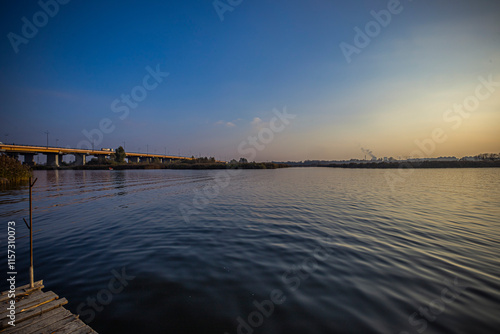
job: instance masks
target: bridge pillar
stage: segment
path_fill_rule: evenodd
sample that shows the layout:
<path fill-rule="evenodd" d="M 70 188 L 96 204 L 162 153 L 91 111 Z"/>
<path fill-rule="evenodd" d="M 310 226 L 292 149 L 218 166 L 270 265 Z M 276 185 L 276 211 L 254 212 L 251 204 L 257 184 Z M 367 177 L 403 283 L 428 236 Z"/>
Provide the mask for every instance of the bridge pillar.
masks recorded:
<path fill-rule="evenodd" d="M 80 166 L 84 166 L 86 163 L 86 154 L 75 154 L 75 164 Z"/>
<path fill-rule="evenodd" d="M 31 166 L 35 165 L 34 158 L 35 153 L 25 153 L 24 156 L 24 164 L 30 165 Z"/>
<path fill-rule="evenodd" d="M 150 163 L 150 158 L 148 157 L 140 157 L 140 161 L 141 163 L 145 162 L 146 163 Z"/>
<path fill-rule="evenodd" d="M 135 156 L 130 156 L 132 157 L 128 157 L 128 162 L 131 163 L 138 163 L 139 161 L 139 157 Z"/>
<path fill-rule="evenodd" d="M 60 159 L 59 161 L 60 155 L 56 153 L 46 153 L 47 158 L 47 162 L 46 165 L 51 166 L 59 167 Z"/>

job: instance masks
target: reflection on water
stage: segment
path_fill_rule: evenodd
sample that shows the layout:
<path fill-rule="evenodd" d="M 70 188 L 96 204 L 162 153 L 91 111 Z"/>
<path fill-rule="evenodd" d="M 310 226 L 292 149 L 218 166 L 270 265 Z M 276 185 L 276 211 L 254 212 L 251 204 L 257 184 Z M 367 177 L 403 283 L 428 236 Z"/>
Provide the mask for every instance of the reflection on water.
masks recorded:
<path fill-rule="evenodd" d="M 500 174 L 498 169 L 477 169 L 417 170 L 393 191 L 387 186 L 383 170 L 345 170 L 322 168 L 242 171 L 186 224 L 179 209 L 179 204 L 192 204 L 194 196 L 207 185 L 213 184 L 218 171 L 177 171 L 173 170 L 131 171 L 36 171 L 38 179 L 34 191 L 35 267 L 35 279 L 44 279 L 46 287 L 69 299 L 69 308 L 87 320 L 95 312 L 91 325 L 100 333 L 236 333 L 241 332 L 276 333 L 419 333 L 425 329 L 425 333 L 496 333 L 500 323 L 497 317 L 500 310 Z M 1 216 L 4 221 L 16 220 L 18 237 L 28 233 L 21 219 L 28 216 L 27 187 L 0 191 Z M 86 303 L 88 297 L 95 298 L 121 268 L 134 279 L 98 312 Z M 19 280 L 28 282 L 28 238 L 18 239 L 18 252 Z M 1 230 L 0 238 L 6 241 L 6 231 Z M 271 302 L 279 290 L 282 298 Z"/>

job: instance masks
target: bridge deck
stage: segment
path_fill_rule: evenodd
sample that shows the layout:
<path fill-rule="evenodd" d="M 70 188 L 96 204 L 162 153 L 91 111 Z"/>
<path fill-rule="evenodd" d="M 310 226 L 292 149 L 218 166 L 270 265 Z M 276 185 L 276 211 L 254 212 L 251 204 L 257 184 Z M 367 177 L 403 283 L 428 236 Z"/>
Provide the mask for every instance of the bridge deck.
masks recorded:
<path fill-rule="evenodd" d="M 97 150 L 81 149 L 73 148 L 51 147 L 34 146 L 26 145 L 13 145 L 0 143 L 0 152 L 10 153 L 25 154 L 61 154 L 80 154 L 96 156 L 102 155 L 107 156 L 115 152 L 104 150 Z M 146 157 L 155 158 L 155 157 L 167 159 L 179 159 L 190 160 L 193 158 L 181 156 L 164 155 L 162 154 L 147 153 L 125 152 L 127 157 Z"/>
<path fill-rule="evenodd" d="M 10 305 L 11 300 L 8 295 L 8 291 L 2 292 L 0 296 L 0 334 L 30 334 L 55 333 L 64 334 L 69 333 L 78 334 L 82 333 L 98 334 L 95 331 L 62 306 L 69 302 L 64 298 L 61 298 L 51 291 L 47 292 L 42 292 L 43 285 L 43 281 L 37 281 L 33 289 L 26 285 L 16 288 L 15 299 L 15 326 L 10 325 L 9 311 L 7 309 Z"/>

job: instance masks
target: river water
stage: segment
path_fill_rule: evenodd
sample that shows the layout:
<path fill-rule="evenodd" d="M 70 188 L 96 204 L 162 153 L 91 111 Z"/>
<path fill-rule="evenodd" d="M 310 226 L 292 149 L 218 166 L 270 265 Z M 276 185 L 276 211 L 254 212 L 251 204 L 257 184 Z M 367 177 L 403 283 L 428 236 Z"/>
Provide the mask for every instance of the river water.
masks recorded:
<path fill-rule="evenodd" d="M 420 169 L 403 176 L 392 188 L 387 181 L 387 170 L 358 170 L 327 168 L 291 168 L 274 170 L 246 170 L 232 172 L 182 170 L 72 171 L 34 171 L 38 180 L 34 188 L 35 280 L 44 279 L 45 287 L 70 300 L 67 306 L 100 333 L 463 333 L 498 333 L 500 323 L 500 169 Z M 6 254 L 7 221 L 16 221 L 18 285 L 27 283 L 29 261 L 27 229 L 21 218 L 28 218 L 28 190 L 24 188 L 0 191 L 0 214 L 4 227 L 0 232 L 2 254 Z M 2 279 L 0 287 L 5 291 L 8 285 Z"/>

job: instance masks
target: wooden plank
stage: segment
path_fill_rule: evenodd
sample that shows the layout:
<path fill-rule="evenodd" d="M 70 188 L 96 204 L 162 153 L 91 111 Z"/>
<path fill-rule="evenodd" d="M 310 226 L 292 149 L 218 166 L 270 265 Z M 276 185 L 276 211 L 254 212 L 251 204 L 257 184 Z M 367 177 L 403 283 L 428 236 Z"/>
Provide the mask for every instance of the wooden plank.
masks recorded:
<path fill-rule="evenodd" d="M 68 312 L 67 316 L 55 322 L 49 323 L 40 323 L 38 324 L 38 328 L 35 328 L 29 331 L 23 332 L 19 332 L 19 334 L 50 334 L 64 327 L 78 319 L 72 313 L 68 311 Z M 18 334 L 18 332 L 15 333 Z"/>
<path fill-rule="evenodd" d="M 40 290 L 36 291 L 35 291 L 28 295 L 24 295 L 19 297 L 20 298 L 16 298 L 16 304 L 15 302 L 16 309 L 16 313 L 20 311 L 19 306 L 23 307 L 25 305 L 35 300 L 42 298 L 45 294 Z M 3 308 L 0 312 L 0 320 L 3 316 L 3 313 L 9 313 L 4 309 Z M 6 301 L 6 302 L 2 304 L 2 307 L 8 307 L 9 304 L 10 306 L 10 301 Z"/>
<path fill-rule="evenodd" d="M 37 294 L 44 293 L 39 289 L 31 291 L 27 293 L 25 293 L 17 294 L 15 300 L 16 300 L 16 304 L 22 300 L 24 299 L 31 298 L 29 297 Z M 5 300 L 0 302 L 2 306 L 10 304 L 11 299 L 7 299 Z"/>
<path fill-rule="evenodd" d="M 38 334 L 44 332 L 47 327 L 58 323 L 66 319 L 70 319 L 76 317 L 72 313 L 62 307 L 54 310 L 43 314 L 39 317 L 31 318 L 36 320 L 29 325 L 24 327 L 20 328 L 13 333 L 17 334 L 27 334 L 36 333 Z M 57 310 L 60 310 L 54 316 L 53 312 Z M 63 324 L 59 326 L 60 328 Z"/>
<path fill-rule="evenodd" d="M 55 333 L 64 334 L 70 333 L 77 334 L 98 334 L 93 329 L 80 320 L 78 315 L 74 315 L 62 306 L 69 302 L 64 298 L 59 299 L 58 295 L 51 291 L 47 292 L 40 291 L 43 287 L 43 281 L 37 281 L 33 289 L 26 285 L 16 288 L 16 317 L 15 322 L 16 326 L 9 326 L 10 318 L 7 317 L 9 313 L 6 309 L 10 303 L 8 296 L 8 291 L 2 292 L 0 296 L 0 334 L 51 334 Z"/>
<path fill-rule="evenodd" d="M 39 289 L 35 290 L 33 290 L 27 293 L 17 294 L 15 298 L 16 304 L 20 301 L 29 297 L 34 294 L 40 293 L 42 291 Z M 10 303 L 12 299 L 6 299 L 2 301 L 1 300 L 0 305 L 5 306 L 10 305 Z"/>
<path fill-rule="evenodd" d="M 39 290 L 45 287 L 43 285 L 43 280 L 41 280 L 34 283 L 34 287 L 32 290 L 29 286 L 29 284 L 18 287 L 15 290 L 16 297 L 23 294 L 28 294 L 32 291 Z M 0 295 L 0 302 L 3 302 L 10 299 L 8 296 L 9 292 L 10 291 L 2 291 Z"/>
<path fill-rule="evenodd" d="M 40 315 L 55 308 L 60 307 L 68 303 L 68 301 L 64 298 L 60 298 L 62 299 L 57 299 L 45 304 L 41 306 L 22 313 L 16 316 L 16 323 L 20 323 L 26 320 Z M 0 325 L 0 329 L 9 327 L 8 323 L 9 319 L 2 319 L 2 323 Z"/>
<path fill-rule="evenodd" d="M 71 313 L 63 307 L 58 308 L 54 309 L 45 313 L 39 317 L 34 317 L 30 319 L 24 321 L 18 324 L 16 321 L 16 327 L 9 326 L 9 328 L 0 331 L 1 334 L 11 334 L 16 333 L 20 330 L 31 326 L 35 326 L 35 328 L 40 321 L 45 321 L 45 320 L 49 321 L 57 319 L 65 316 L 65 312 Z"/>
<path fill-rule="evenodd" d="M 60 328 L 53 332 L 51 333 L 54 334 L 73 333 L 78 331 L 82 329 L 86 330 L 87 326 L 87 325 L 77 318 L 76 320 Z"/>
<path fill-rule="evenodd" d="M 19 303 L 31 298 L 39 298 L 36 296 L 44 294 L 41 290 L 35 290 L 37 291 L 33 291 L 29 294 L 27 294 L 17 295 L 15 299 L 16 303 L 16 311 Z M 2 316 L 1 314 L 6 313 L 6 308 L 10 306 L 11 300 L 12 299 L 8 299 L 0 303 L 0 320 Z"/>
<path fill-rule="evenodd" d="M 18 303 L 16 303 L 16 319 L 21 313 L 26 312 L 35 307 L 42 304 L 50 302 L 50 301 L 58 299 L 59 297 L 51 291 L 44 293 L 40 291 L 39 293 L 33 294 L 28 298 L 22 300 Z M 5 319 L 10 311 L 5 310 L 7 311 L 0 313 L 0 319 Z"/>
<path fill-rule="evenodd" d="M 32 301 L 28 299 L 22 306 L 20 312 L 26 312 L 34 308 L 42 305 L 53 300 L 55 300 L 59 298 L 60 297 L 51 291 L 44 293 L 42 297 Z"/>
<path fill-rule="evenodd" d="M 30 284 L 25 284 L 25 285 L 17 287 L 16 288 L 16 292 L 20 290 L 26 291 L 31 289 L 30 286 Z M 34 289 L 36 289 L 43 285 L 43 280 L 41 280 L 34 283 Z M 4 291 L 0 293 L 1 296 L 8 294 L 8 291 Z"/>

